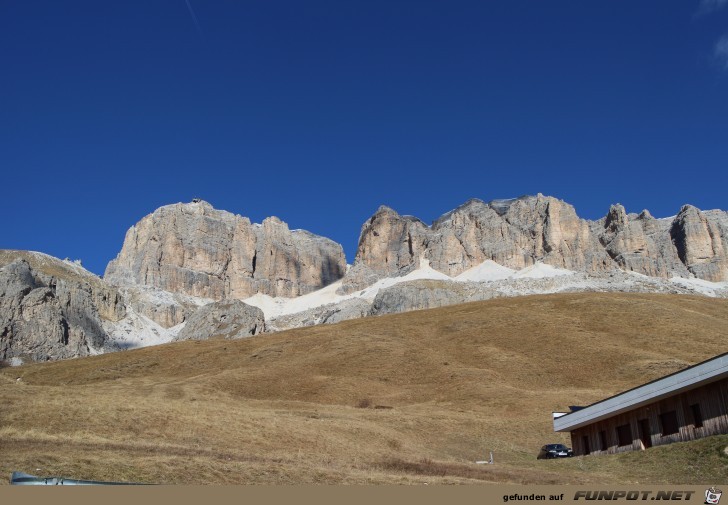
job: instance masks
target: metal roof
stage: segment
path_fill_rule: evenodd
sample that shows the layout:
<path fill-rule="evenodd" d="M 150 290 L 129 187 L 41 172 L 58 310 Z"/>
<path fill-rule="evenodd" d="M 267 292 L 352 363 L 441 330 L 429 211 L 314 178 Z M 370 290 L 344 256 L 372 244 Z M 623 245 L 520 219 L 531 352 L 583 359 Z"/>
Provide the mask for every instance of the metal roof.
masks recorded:
<path fill-rule="evenodd" d="M 728 377 L 728 353 L 725 353 L 680 371 L 621 393 L 595 403 L 579 410 L 554 419 L 554 431 L 559 432 L 569 431 L 660 400 L 691 389 Z"/>

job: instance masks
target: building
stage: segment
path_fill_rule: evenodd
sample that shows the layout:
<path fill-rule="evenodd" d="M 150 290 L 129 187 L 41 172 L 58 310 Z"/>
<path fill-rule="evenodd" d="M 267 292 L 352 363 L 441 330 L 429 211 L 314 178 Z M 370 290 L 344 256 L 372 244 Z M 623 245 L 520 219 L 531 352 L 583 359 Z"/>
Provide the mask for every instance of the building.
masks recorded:
<path fill-rule="evenodd" d="M 712 435 L 728 433 L 728 352 L 680 371 L 624 392 L 582 408 L 574 408 L 569 414 L 554 413 L 554 431 L 559 432 L 570 432 L 574 455 L 609 454 L 643 449 L 675 442 L 693 440 Z"/>

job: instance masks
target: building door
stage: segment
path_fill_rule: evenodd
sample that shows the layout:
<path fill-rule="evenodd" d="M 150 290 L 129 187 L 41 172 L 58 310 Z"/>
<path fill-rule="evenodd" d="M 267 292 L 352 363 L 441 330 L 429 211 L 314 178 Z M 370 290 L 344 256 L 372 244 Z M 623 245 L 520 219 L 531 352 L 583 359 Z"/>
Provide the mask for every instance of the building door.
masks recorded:
<path fill-rule="evenodd" d="M 640 435 L 640 439 L 645 449 L 652 447 L 651 436 L 651 432 L 648 418 L 639 420 Z"/>

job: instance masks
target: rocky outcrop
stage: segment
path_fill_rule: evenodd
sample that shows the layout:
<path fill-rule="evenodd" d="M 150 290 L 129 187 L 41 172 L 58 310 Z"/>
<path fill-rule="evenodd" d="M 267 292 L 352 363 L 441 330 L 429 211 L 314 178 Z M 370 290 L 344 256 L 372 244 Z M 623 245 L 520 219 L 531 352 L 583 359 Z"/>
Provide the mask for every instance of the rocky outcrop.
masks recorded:
<path fill-rule="evenodd" d="M 611 207 L 606 217 L 596 221 L 580 220 L 572 206 L 560 200 L 540 195 L 507 200 L 494 200 L 488 203 L 475 199 L 442 216 L 429 227 L 415 218 L 398 214 L 388 207 L 381 207 L 362 227 L 357 254 L 353 265 L 342 282 L 341 294 L 352 293 L 384 277 L 401 276 L 418 267 L 423 259 L 428 260 L 431 267 L 452 277 L 487 260 L 515 269 L 521 269 L 539 262 L 575 271 L 596 274 L 616 268 L 656 277 L 694 277 L 711 281 L 728 281 L 728 213 L 721 211 L 702 212 L 694 207 L 686 205 L 674 219 L 654 219 L 647 210 L 639 214 L 628 214 L 620 204 Z"/>
<path fill-rule="evenodd" d="M 264 313 L 259 308 L 250 306 L 238 300 L 229 300 L 220 302 L 215 302 L 199 308 L 190 316 L 185 325 L 174 340 L 205 340 L 215 338 L 234 339 L 247 337 L 262 333 L 265 329 Z"/>
<path fill-rule="evenodd" d="M 342 246 L 330 240 L 301 230 L 291 231 L 285 223 L 274 217 L 265 219 L 261 225 L 251 223 L 249 219 L 216 209 L 206 202 L 196 201 L 188 204 L 178 204 L 162 207 L 144 218 L 127 232 L 121 252 L 106 268 L 105 279 L 116 285 L 140 285 L 151 286 L 167 291 L 216 300 L 231 298 L 245 298 L 257 293 L 279 296 L 293 297 L 314 291 L 341 278 L 345 274 L 346 264 Z"/>
<path fill-rule="evenodd" d="M 595 274 L 579 273 L 571 275 L 541 278 L 512 278 L 484 283 L 435 280 L 419 280 L 400 283 L 380 291 L 373 301 L 369 315 L 380 315 L 427 309 L 497 298 L 540 294 L 574 292 L 607 292 L 652 293 L 694 295 L 700 294 L 728 299 L 728 285 L 717 285 L 708 292 L 688 281 L 683 284 L 657 277 L 653 277 L 616 270 Z"/>
<path fill-rule="evenodd" d="M 126 314 L 126 307 L 121 296 L 115 288 L 106 285 L 97 277 L 77 265 L 38 253 L 19 251 L 0 251 L 0 360 L 19 359 L 25 361 L 41 361 L 79 357 L 115 349 L 103 327 L 103 321 L 119 321 Z"/>
<path fill-rule="evenodd" d="M 122 292 L 127 304 L 134 312 L 147 318 L 166 329 L 174 327 L 184 322 L 194 312 L 200 307 L 214 301 L 210 299 L 198 298 L 179 293 L 173 293 L 147 286 L 127 286 L 118 288 Z"/>
<path fill-rule="evenodd" d="M 300 312 L 278 316 L 270 321 L 267 325 L 268 331 L 280 331 L 295 328 L 323 324 L 332 324 L 346 320 L 354 319 L 365 317 L 370 314 L 371 304 L 369 301 L 359 298 L 354 298 L 313 308 Z"/>
<path fill-rule="evenodd" d="M 670 233 L 678 255 L 683 264 L 698 278 L 716 282 L 728 280 L 728 213 L 720 211 L 708 212 L 704 213 L 692 206 L 686 204 L 681 210 L 672 223 Z"/>
<path fill-rule="evenodd" d="M 380 276 L 386 276 L 406 272 L 414 266 L 419 266 L 418 259 L 425 250 L 430 229 L 421 221 L 411 216 L 402 216 L 389 207 L 381 206 L 377 211 L 362 227 L 357 254 L 357 262 L 368 267 L 371 271 Z"/>
<path fill-rule="evenodd" d="M 258 225 L 243 217 L 215 209 L 203 201 L 161 207 L 128 230 L 121 253 L 108 265 L 105 280 L 93 275 L 76 263 L 24 251 L 0 251 L 0 360 L 42 360 L 74 357 L 112 350 L 165 343 L 175 339 L 246 336 L 261 332 L 266 323 L 274 330 L 341 321 L 347 319 L 508 296 L 576 290 L 667 292 L 728 296 L 728 212 L 703 211 L 686 204 L 674 218 L 654 219 L 646 209 L 639 214 L 628 213 L 622 205 L 614 204 L 604 218 L 594 221 L 579 219 L 573 207 L 560 200 L 541 195 L 485 202 L 474 198 L 428 225 L 383 205 L 362 227 L 355 261 L 342 280 L 346 267 L 342 247 L 331 240 L 289 227 L 277 218 L 268 218 Z M 337 294 L 351 297 L 327 298 L 337 286 L 331 286 L 325 297 L 314 295 L 311 300 L 340 300 L 293 314 L 285 312 L 266 322 L 261 311 L 233 300 L 259 295 L 294 297 L 314 291 L 341 279 Z M 481 279 L 489 282 L 452 282 L 448 280 L 488 260 L 517 271 L 533 265 L 541 270 L 499 278 L 478 267 L 459 280 Z M 578 273 L 551 279 L 551 266 Z M 383 278 L 423 279 L 397 284 L 391 279 L 365 290 Z M 311 307 L 305 298 L 297 307 Z"/>
<path fill-rule="evenodd" d="M 609 255 L 621 269 L 646 275 L 665 278 L 673 276 L 690 277 L 690 273 L 680 259 L 669 232 L 672 222 L 667 219 L 656 220 L 646 209 L 639 214 L 628 214 L 622 205 L 616 204 L 611 207 L 606 217 L 592 224 L 592 229 Z"/>
<path fill-rule="evenodd" d="M 345 294 L 358 290 L 371 284 L 384 277 L 404 275 L 419 265 L 419 258 L 425 250 L 430 230 L 421 220 L 410 216 L 402 216 L 388 206 L 381 206 L 373 216 L 362 225 L 355 263 L 346 276 L 339 292 Z"/>
<path fill-rule="evenodd" d="M 362 288 L 374 278 L 401 275 L 418 266 L 421 258 L 427 259 L 433 268 L 452 277 L 487 260 L 492 260 L 506 267 L 520 269 L 541 262 L 562 268 L 584 271 L 606 271 L 613 263 L 598 240 L 590 231 L 588 222 L 578 218 L 573 207 L 557 199 L 540 195 L 508 200 L 495 200 L 489 203 L 474 199 L 441 217 L 430 228 L 415 218 L 401 216 L 391 209 L 383 207 L 363 226 L 354 265 L 344 281 L 341 293 L 351 292 Z"/>
<path fill-rule="evenodd" d="M 490 286 L 486 288 L 476 283 L 461 283 L 453 281 L 433 280 L 420 280 L 416 281 L 404 282 L 380 291 L 376 296 L 370 310 L 370 315 L 380 315 L 427 309 L 469 302 L 489 299 L 497 296 L 497 291 Z"/>
<path fill-rule="evenodd" d="M 539 195 L 509 200 L 496 200 L 487 204 L 479 200 L 472 200 L 437 220 L 431 228 L 435 235 L 429 254 L 430 265 L 435 269 L 454 276 L 488 259 L 510 268 L 521 269 L 540 262 L 561 268 L 578 271 L 605 271 L 611 267 L 608 257 L 596 238 L 590 233 L 588 222 L 580 219 L 571 205 L 552 197 Z"/>

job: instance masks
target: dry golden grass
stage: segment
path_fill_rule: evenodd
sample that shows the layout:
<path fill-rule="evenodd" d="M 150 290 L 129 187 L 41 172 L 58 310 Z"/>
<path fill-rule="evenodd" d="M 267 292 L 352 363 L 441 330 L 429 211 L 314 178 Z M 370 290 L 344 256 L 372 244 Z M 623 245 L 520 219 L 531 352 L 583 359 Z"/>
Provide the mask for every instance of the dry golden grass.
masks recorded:
<path fill-rule="evenodd" d="M 573 404 L 587 404 L 728 350 L 728 301 L 686 296 L 621 294 L 567 294 L 503 299 L 301 329 L 233 341 L 218 340 L 185 342 L 82 359 L 0 369 L 0 475 L 15 470 L 74 478 L 164 483 L 523 483 L 718 482 L 728 471 L 727 437 L 717 437 L 635 453 L 539 462 L 534 457 L 543 443 L 568 441 L 568 435 L 554 434 L 550 413 Z M 495 465 L 475 465 L 473 461 L 486 459 L 492 449 Z"/>

